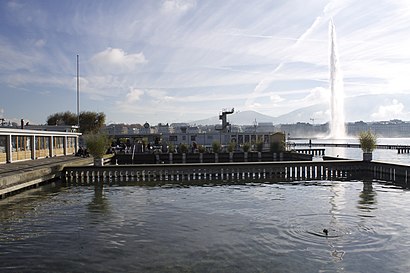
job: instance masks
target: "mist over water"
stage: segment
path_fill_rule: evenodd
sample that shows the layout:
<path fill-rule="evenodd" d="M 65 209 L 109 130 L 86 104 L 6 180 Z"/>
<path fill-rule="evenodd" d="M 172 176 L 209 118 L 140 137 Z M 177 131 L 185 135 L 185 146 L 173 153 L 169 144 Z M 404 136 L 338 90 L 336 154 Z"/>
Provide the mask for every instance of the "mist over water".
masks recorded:
<path fill-rule="evenodd" d="M 331 19 L 329 27 L 330 31 L 330 79 L 331 99 L 330 104 L 331 110 L 330 133 L 330 138 L 346 138 L 345 126 L 344 105 L 344 95 L 343 78 L 338 55 L 336 43 L 336 38 L 335 27 Z"/>

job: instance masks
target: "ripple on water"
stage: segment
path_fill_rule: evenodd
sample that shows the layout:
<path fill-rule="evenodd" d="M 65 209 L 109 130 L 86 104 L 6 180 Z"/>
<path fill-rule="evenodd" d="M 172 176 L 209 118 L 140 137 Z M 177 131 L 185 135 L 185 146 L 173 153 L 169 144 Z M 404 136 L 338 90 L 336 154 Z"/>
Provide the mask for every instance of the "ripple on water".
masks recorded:
<path fill-rule="evenodd" d="M 371 223 L 360 218 L 356 215 L 336 214 L 327 213 L 329 214 L 308 214 L 295 216 L 282 223 L 281 231 L 281 235 L 294 244 L 307 247 L 315 247 L 326 244 L 332 247 L 357 252 L 364 250 L 376 252 L 383 251 L 386 245 L 392 236 L 379 233 L 377 228 L 378 224 L 376 219 L 372 219 Z M 325 229 L 328 231 L 326 235 Z"/>

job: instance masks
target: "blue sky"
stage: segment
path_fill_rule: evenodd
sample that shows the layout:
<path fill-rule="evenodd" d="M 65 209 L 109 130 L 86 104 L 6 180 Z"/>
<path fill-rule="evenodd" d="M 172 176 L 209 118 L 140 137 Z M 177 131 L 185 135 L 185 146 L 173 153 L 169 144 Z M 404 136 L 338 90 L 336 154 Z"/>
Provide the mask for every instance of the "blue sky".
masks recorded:
<path fill-rule="evenodd" d="M 345 0 L 341 1 L 309 0 L 220 0 L 84 1 L 4 1 L 0 2 L 0 116 L 17 122 L 22 118 L 36 124 L 45 123 L 47 116 L 55 112 L 68 111 L 76 112 L 76 55 L 80 54 L 80 110 L 105 112 L 108 123 L 168 123 L 201 119 L 216 115 L 223 109 L 252 110 L 276 117 L 300 108 L 320 104 L 326 105 L 311 116 L 319 122 L 326 122 L 329 118 L 329 31 L 329 23 L 332 17 L 336 27 L 338 50 L 344 78 L 345 97 L 350 99 L 368 97 L 368 104 L 372 106 L 367 114 L 368 119 L 383 120 L 397 118 L 410 121 L 410 100 L 406 96 L 410 91 L 410 0 Z M 345 105 L 349 120 L 361 120 L 357 106 Z"/>

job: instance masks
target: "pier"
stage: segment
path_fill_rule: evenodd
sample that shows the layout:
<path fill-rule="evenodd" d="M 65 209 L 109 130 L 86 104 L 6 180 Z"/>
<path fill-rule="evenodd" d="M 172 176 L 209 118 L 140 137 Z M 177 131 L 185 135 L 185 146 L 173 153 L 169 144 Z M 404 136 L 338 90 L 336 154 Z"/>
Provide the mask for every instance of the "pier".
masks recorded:
<path fill-rule="evenodd" d="M 55 179 L 59 179 L 63 168 L 69 166 L 80 166 L 92 164 L 93 160 L 92 158 L 83 158 L 70 155 L 72 156 L 64 156 L 16 162 L 9 164 L 0 164 L 0 200 L 10 194 L 32 187 L 37 187 L 43 183 L 51 181 Z"/>
<path fill-rule="evenodd" d="M 361 148 L 361 145 L 357 143 L 315 143 L 308 142 L 304 143 L 290 143 L 289 146 L 294 147 L 302 146 L 303 147 L 332 147 L 353 148 Z M 410 145 L 401 145 L 381 144 L 377 144 L 375 149 L 379 149 L 398 150 L 396 151 L 400 154 L 405 153 L 410 153 Z M 295 150 L 299 150 L 301 149 L 297 149 Z"/>

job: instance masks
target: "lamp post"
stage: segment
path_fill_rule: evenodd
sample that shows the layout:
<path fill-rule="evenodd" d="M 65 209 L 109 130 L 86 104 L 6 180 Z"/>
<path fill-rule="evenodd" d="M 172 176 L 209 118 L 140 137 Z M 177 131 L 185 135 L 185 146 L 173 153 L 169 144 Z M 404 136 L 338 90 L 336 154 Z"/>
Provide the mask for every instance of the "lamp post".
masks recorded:
<path fill-rule="evenodd" d="M 80 92 L 79 87 L 80 89 L 79 74 L 79 56 L 77 53 L 77 125 L 79 129 L 80 123 L 79 111 L 80 107 Z"/>

